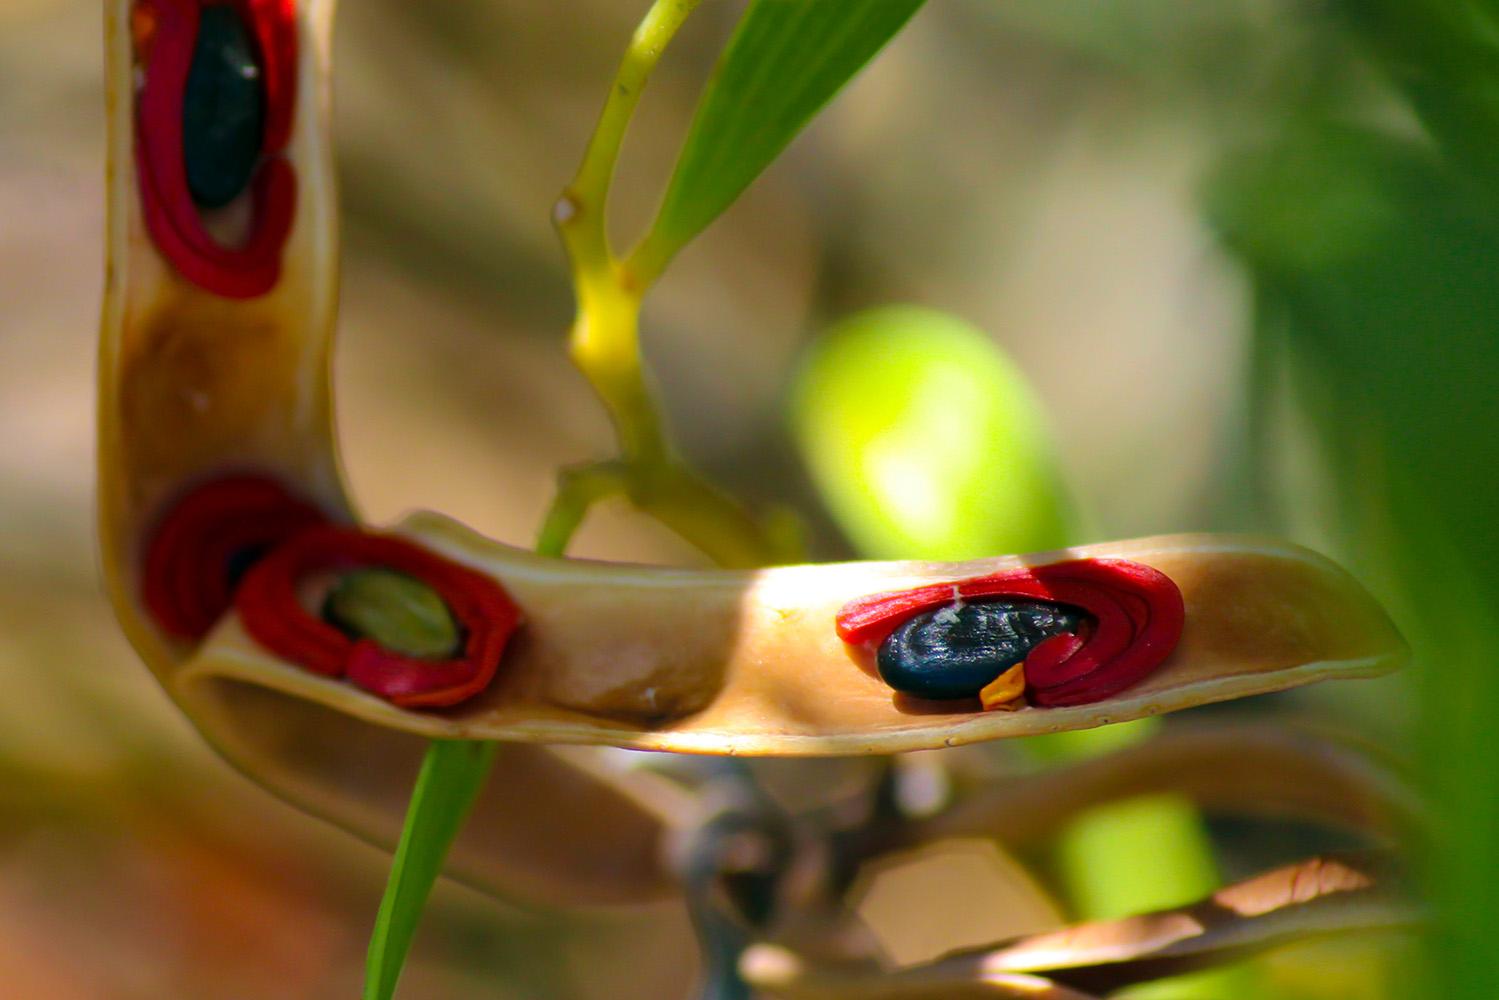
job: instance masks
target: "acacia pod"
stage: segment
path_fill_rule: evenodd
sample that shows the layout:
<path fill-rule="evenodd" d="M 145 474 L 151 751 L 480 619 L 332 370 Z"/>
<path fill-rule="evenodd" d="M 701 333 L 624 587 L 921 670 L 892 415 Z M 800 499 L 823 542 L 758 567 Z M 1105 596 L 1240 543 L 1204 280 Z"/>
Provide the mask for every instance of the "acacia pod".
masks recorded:
<path fill-rule="evenodd" d="M 293 111 L 267 128 L 285 128 L 283 154 L 299 185 L 274 285 L 255 298 L 225 296 L 184 277 L 151 235 L 140 187 L 134 74 L 142 6 L 111 0 L 106 5 L 108 152 L 107 272 L 101 326 L 98 473 L 101 562 L 112 603 L 130 640 L 157 678 L 220 753 L 243 772 L 282 797 L 375 843 L 393 847 L 424 746 L 422 740 L 248 687 L 233 694 L 230 715 L 206 699 L 190 699 L 179 683 L 201 622 L 190 614 L 170 630 L 148 611 L 143 581 L 148 552 L 166 510 L 200 487 L 242 475 L 271 480 L 334 523 L 352 523 L 333 448 L 328 360 L 337 289 L 337 225 L 328 118 L 331 0 L 300 0 L 295 5 L 297 87 Z M 676 787 L 643 773 L 618 773 L 600 762 L 532 747 L 509 747 L 499 754 L 489 783 L 452 855 L 449 871 L 497 895 L 529 905 L 634 904 L 662 897 L 672 889 L 662 848 L 685 804 Z"/>
<path fill-rule="evenodd" d="M 185 278 L 158 250 L 144 218 L 136 169 L 130 2 L 113 0 L 107 7 L 109 123 L 109 265 L 102 325 L 99 446 L 101 543 L 110 595 L 128 636 L 165 688 L 216 748 L 247 774 L 306 809 L 382 843 L 394 837 L 424 737 L 603 745 L 724 755 L 840 755 L 885 753 L 1094 726 L 1335 677 L 1369 676 L 1397 666 L 1405 647 L 1384 614 L 1358 584 L 1326 559 L 1271 539 L 1183 535 L 957 563 L 875 562 L 733 571 L 679 570 L 543 558 L 485 539 L 437 515 L 417 515 L 395 530 L 407 543 L 491 581 L 511 599 L 525 622 L 497 654 L 492 682 L 447 706 L 401 705 L 352 683 L 342 659 L 320 674 L 297 649 L 279 657 L 245 630 L 241 608 L 230 609 L 199 644 L 197 626 L 171 629 L 146 606 L 148 547 L 164 515 L 185 497 L 232 476 L 264 477 L 344 531 L 362 535 L 337 474 L 328 368 L 336 288 L 336 225 L 327 115 L 330 0 L 295 5 L 298 87 L 282 155 L 299 186 L 275 282 L 253 299 L 223 296 Z M 865 648 L 845 642 L 834 626 L 841 607 L 872 595 L 952 583 L 1080 559 L 1123 560 L 1165 575 L 1181 593 L 1184 615 L 1178 642 L 1152 672 L 1089 702 L 987 714 L 974 705 L 904 700 L 880 682 Z M 517 746 L 504 752 L 455 859 L 492 891 L 531 901 L 578 903 L 644 901 L 669 889 L 661 848 L 681 813 L 669 787 L 648 775 L 611 773 L 573 756 Z"/>
<path fill-rule="evenodd" d="M 686 570 L 549 559 L 491 542 L 436 514 L 420 514 L 403 523 L 398 533 L 502 583 L 527 617 L 492 684 L 478 696 L 438 713 L 407 710 L 271 655 L 248 634 L 237 614 L 229 615 L 174 680 L 186 698 L 206 697 L 234 707 L 223 691 L 254 685 L 384 726 L 429 736 L 553 743 L 596 743 L 643 749 L 746 756 L 820 756 L 888 753 L 1096 726 L 1341 676 L 1371 676 L 1398 665 L 1404 647 L 1379 608 L 1355 582 L 1323 558 L 1286 543 L 1248 536 L 1184 535 L 1087 546 L 1056 553 L 958 563 L 856 563 L 779 567 L 747 571 Z M 988 575 L 1081 556 L 1128 560 L 1158 569 L 1178 583 L 1186 612 L 1177 647 L 1151 675 L 1115 695 L 1093 703 L 993 713 L 964 702 L 917 702 L 892 693 L 869 664 L 872 653 L 842 641 L 833 625 L 840 608 L 862 595 Z"/>

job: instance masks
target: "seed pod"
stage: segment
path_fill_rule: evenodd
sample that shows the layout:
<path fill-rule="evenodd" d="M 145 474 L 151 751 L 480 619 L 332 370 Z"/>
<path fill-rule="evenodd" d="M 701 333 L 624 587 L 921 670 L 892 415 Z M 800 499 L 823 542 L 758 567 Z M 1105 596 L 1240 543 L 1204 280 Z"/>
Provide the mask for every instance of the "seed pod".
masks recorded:
<path fill-rule="evenodd" d="M 103 13 L 108 59 L 108 261 L 100 356 L 99 483 L 101 570 L 127 635 L 168 694 L 206 735 L 216 752 L 274 794 L 373 843 L 391 846 L 397 839 L 426 741 L 343 712 L 350 704 L 436 723 L 441 713 L 402 710 L 345 682 L 324 680 L 288 661 L 278 674 L 300 694 L 273 694 L 256 681 L 200 684 L 190 680 L 199 645 L 173 641 L 146 598 L 148 569 L 145 553 L 178 498 L 249 467 L 273 472 L 282 491 L 314 503 L 330 520 L 351 521 L 333 454 L 327 365 L 336 298 L 336 219 L 327 104 L 332 2 L 320 0 L 243 0 L 264 61 L 267 101 L 264 160 L 245 198 L 263 219 L 271 275 L 258 271 L 258 257 L 185 238 L 198 214 L 184 185 L 156 184 L 156 167 L 183 172 L 182 150 L 145 122 L 148 91 L 172 80 L 156 60 L 176 52 L 183 81 L 192 37 L 182 26 L 200 0 L 107 0 Z M 675 891 L 664 848 L 676 816 L 688 814 L 676 785 L 644 771 L 626 771 L 548 748 L 513 744 L 501 750 L 466 831 L 449 856 L 447 871 L 518 906 L 618 905 L 659 901 Z M 265 197 L 279 169 L 288 180 L 295 169 L 295 224 L 283 246 L 273 240 L 276 205 Z M 256 650 L 232 610 L 219 621 L 227 596 L 196 619 Z M 192 545 L 176 547 L 185 581 L 206 578 L 191 567 L 213 563 Z M 151 121 L 181 128 L 181 104 Z M 230 560 L 230 580 L 238 564 L 255 562 L 253 550 Z M 249 302 L 228 297 L 268 288 L 273 291 Z M 172 215 L 159 191 L 178 191 Z M 197 600 L 204 592 L 186 581 L 180 592 Z"/>
<path fill-rule="evenodd" d="M 903 705 L 876 676 L 854 665 L 906 618 L 951 602 L 952 582 L 1045 573 L 1036 556 L 1005 556 L 958 564 L 880 563 L 772 568 L 753 572 L 699 571 L 547 559 L 488 541 L 436 515 L 420 515 L 395 529 L 424 556 L 503 585 L 527 611 L 526 633 L 503 648 L 503 672 L 481 694 L 443 711 L 417 711 L 359 689 L 389 678 L 418 682 L 451 663 L 403 660 L 369 639 L 356 642 L 296 602 L 296 585 L 272 590 L 271 619 L 285 623 L 293 641 L 307 622 L 332 634 L 333 676 L 315 674 L 320 646 L 300 643 L 285 657 L 250 633 L 246 589 L 285 560 L 307 560 L 310 576 L 287 564 L 272 575 L 310 587 L 321 576 L 373 565 L 410 573 L 436 589 L 465 631 L 462 668 L 483 684 L 476 634 L 465 621 L 479 600 L 404 565 L 372 535 L 350 530 L 321 553 L 302 534 L 256 561 L 253 549 L 226 560 L 230 586 L 238 563 L 251 561 L 232 610 L 198 648 L 162 641 L 164 631 L 142 617 L 142 551 L 167 497 L 240 467 L 272 468 L 286 485 L 341 520 L 354 520 L 338 476 L 328 366 L 336 287 L 336 218 L 326 103 L 332 2 L 233 0 L 255 30 L 266 78 L 265 158 L 251 183 L 258 250 L 226 250 L 201 234 L 182 164 L 180 88 L 188 72 L 198 0 L 110 0 L 105 20 L 109 49 L 109 261 L 100 362 L 99 445 L 102 569 L 127 634 L 171 697 L 225 758 L 283 798 L 380 844 L 396 840 L 425 737 L 510 741 L 453 857 L 464 872 L 513 900 L 587 904 L 647 901 L 671 890 L 664 846 L 677 840 L 678 799 L 647 773 L 523 744 L 609 744 L 640 749 L 738 755 L 884 754 L 1105 724 L 1332 678 L 1376 675 L 1403 662 L 1404 645 L 1366 591 L 1325 559 L 1274 539 L 1183 536 L 1089 545 L 1066 556 L 1154 567 L 1180 587 L 1188 612 L 1178 647 L 1153 674 L 1119 696 L 1066 708 L 985 713 Z M 1071 635 L 1045 640 L 1026 657 L 1040 694 L 1090 676 L 1082 667 L 1155 627 L 1148 602 L 1120 594 L 1083 649 Z M 897 595 L 895 619 L 840 636 L 827 627 L 845 606 L 877 591 Z M 1091 604 L 1039 591 L 962 595 L 1056 600 L 1095 613 Z M 137 11 L 157 18 L 136 41 L 126 31 Z M 929 584 L 935 595 L 925 607 L 908 596 Z M 1035 546 L 989 541 L 986 552 Z M 291 101 L 300 64 L 305 100 Z M 275 288 L 251 304 L 228 300 Z M 297 142 L 287 146 L 294 103 Z"/>

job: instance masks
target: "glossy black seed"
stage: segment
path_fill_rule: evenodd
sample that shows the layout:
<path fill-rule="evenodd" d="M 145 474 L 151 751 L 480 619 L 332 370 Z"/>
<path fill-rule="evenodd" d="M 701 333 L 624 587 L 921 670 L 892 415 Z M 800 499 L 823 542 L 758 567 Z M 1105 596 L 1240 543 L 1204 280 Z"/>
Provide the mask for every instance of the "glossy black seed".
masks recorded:
<path fill-rule="evenodd" d="M 1024 659 L 1035 646 L 1056 635 L 1078 632 L 1088 618 L 1085 612 L 1066 606 L 1036 600 L 978 600 L 944 607 L 917 616 L 903 623 L 881 644 L 876 659 L 881 678 L 894 689 L 927 699 L 950 699 L 974 697 L 1005 670 Z"/>
<path fill-rule="evenodd" d="M 226 571 L 230 590 L 237 588 L 238 584 L 248 570 L 266 554 L 270 547 L 269 545 L 251 545 L 231 552 L 227 560 Z"/>
<path fill-rule="evenodd" d="M 218 4 L 201 8 L 198 33 L 185 89 L 183 109 L 183 152 L 189 190 L 194 202 L 202 208 L 222 208 L 247 188 L 260 158 L 264 126 L 266 97 L 258 50 L 249 26 L 232 5 Z"/>

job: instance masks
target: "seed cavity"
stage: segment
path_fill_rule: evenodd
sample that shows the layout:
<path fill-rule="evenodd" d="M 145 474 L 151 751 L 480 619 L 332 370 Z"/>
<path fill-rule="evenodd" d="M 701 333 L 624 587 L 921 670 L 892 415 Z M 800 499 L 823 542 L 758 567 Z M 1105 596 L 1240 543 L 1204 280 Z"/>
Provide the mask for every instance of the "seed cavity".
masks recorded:
<path fill-rule="evenodd" d="M 340 578 L 326 597 L 322 611 L 323 618 L 352 638 L 369 638 L 386 649 L 412 658 L 442 660 L 458 655 L 462 640 L 461 631 L 442 597 L 429 585 L 409 575 L 386 569 L 371 568 L 353 571 Z"/>
<path fill-rule="evenodd" d="M 253 544 L 238 548 L 231 552 L 226 561 L 225 570 L 230 592 L 234 590 L 250 568 L 270 550 L 270 544 Z"/>
<path fill-rule="evenodd" d="M 261 59 L 252 31 L 236 8 L 229 4 L 210 4 L 200 9 L 198 31 L 183 100 L 183 153 L 189 191 L 198 208 L 215 209 L 229 204 L 249 186 L 261 157 L 267 102 Z"/>
<path fill-rule="evenodd" d="M 1033 600 L 977 599 L 955 602 L 911 618 L 896 628 L 879 647 L 876 660 L 881 678 L 894 689 L 921 698 L 944 700 L 976 697 L 1002 675 L 1023 661 L 1033 648 L 1055 635 L 1078 634 L 1090 620 L 1085 612 L 1068 606 Z"/>

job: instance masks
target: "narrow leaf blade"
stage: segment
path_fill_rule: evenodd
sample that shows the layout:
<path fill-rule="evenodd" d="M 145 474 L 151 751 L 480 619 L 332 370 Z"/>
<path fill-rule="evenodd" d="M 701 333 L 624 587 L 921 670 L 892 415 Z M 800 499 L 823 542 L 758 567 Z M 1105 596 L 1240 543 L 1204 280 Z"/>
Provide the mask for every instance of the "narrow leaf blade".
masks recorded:
<path fill-rule="evenodd" d="M 921 6 L 924 0 L 753 0 L 718 64 L 700 102 L 661 209 L 643 248 L 645 257 L 664 262 L 719 216 L 786 146 L 809 120 L 881 49 Z"/>
<path fill-rule="evenodd" d="M 364 1000 L 391 1000 L 422 912 L 449 850 L 487 777 L 497 744 L 444 740 L 431 743 L 414 788 L 402 834 L 392 865 L 367 954 Z"/>

